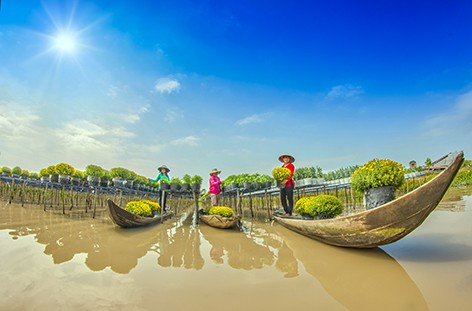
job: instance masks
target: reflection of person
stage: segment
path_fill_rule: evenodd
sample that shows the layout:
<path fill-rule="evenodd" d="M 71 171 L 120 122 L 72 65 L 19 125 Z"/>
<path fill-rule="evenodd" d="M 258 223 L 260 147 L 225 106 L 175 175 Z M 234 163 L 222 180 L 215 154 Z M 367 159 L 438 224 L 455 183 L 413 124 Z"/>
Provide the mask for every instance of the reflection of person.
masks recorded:
<path fill-rule="evenodd" d="M 290 250 L 285 242 L 284 242 L 281 248 L 279 249 L 278 254 L 278 258 L 275 264 L 276 268 L 280 271 L 284 273 L 285 273 L 284 277 L 287 278 L 298 276 L 298 264 L 296 259 L 291 249 Z"/>
<path fill-rule="evenodd" d="M 160 172 L 156 178 L 157 179 L 152 180 L 151 178 L 150 182 L 155 182 L 157 183 L 163 180 L 170 182 L 170 178 L 169 178 L 168 174 L 171 170 L 165 165 L 161 165 L 163 166 L 158 167 L 158 171 Z M 159 203 L 161 207 L 164 212 L 166 211 L 166 203 L 167 193 L 163 190 L 161 188 L 159 184 L 159 190 L 158 194 L 159 198 Z"/>
<path fill-rule="evenodd" d="M 215 168 L 211 171 L 209 181 L 210 187 L 209 194 L 210 192 L 211 204 L 213 206 L 218 206 L 220 202 L 220 193 L 221 191 L 220 186 L 222 182 L 218 176 L 221 172 Z"/>
<path fill-rule="evenodd" d="M 286 180 L 282 181 L 282 184 L 285 183 L 285 187 L 282 188 L 280 192 L 281 203 L 284 209 L 285 214 L 281 216 L 291 216 L 293 209 L 293 194 L 294 184 L 293 177 L 295 169 L 293 163 L 296 159 L 292 156 L 287 154 L 283 154 L 277 159 L 283 163 L 282 167 L 289 169 L 291 172 L 290 177 Z"/>

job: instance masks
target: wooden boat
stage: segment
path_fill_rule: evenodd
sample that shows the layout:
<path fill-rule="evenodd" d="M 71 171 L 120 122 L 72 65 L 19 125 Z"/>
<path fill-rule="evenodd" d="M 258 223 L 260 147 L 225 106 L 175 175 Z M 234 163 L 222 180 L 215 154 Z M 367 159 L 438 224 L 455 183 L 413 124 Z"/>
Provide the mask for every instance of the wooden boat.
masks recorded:
<path fill-rule="evenodd" d="M 199 219 L 203 222 L 208 225 L 216 228 L 225 229 L 233 227 L 236 225 L 238 225 L 241 219 L 241 216 L 237 215 L 232 217 L 223 217 L 219 215 L 211 215 L 199 214 Z"/>
<path fill-rule="evenodd" d="M 153 217 L 144 217 L 136 215 L 127 211 L 116 204 L 111 200 L 107 199 L 109 215 L 111 219 L 115 224 L 124 228 L 130 228 L 146 226 L 159 223 L 171 217 L 173 213 L 168 213 L 161 216 Z"/>
<path fill-rule="evenodd" d="M 351 215 L 321 220 L 305 220 L 286 217 L 274 216 L 275 221 L 287 228 L 309 237 L 331 245 L 356 248 L 370 248 L 391 243 L 401 239 L 419 226 L 436 207 L 444 195 L 458 171 L 463 161 L 463 152 L 459 152 L 455 157 L 452 163 L 443 171 L 430 181 L 416 189 L 394 200 L 375 208 Z"/>

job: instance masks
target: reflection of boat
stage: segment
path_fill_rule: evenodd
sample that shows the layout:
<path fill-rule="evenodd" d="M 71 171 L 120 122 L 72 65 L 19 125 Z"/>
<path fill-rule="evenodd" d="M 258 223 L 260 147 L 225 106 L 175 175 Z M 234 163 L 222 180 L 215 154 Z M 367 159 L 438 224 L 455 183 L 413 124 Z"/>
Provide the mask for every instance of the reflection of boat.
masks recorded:
<path fill-rule="evenodd" d="M 145 217 L 139 216 L 129 212 L 117 205 L 111 200 L 107 199 L 109 214 L 110 217 L 113 222 L 118 225 L 125 228 L 129 228 L 145 226 L 158 223 L 172 216 L 172 214 L 168 213 L 161 216 L 155 217 Z"/>
<path fill-rule="evenodd" d="M 223 217 L 219 215 L 207 215 L 201 214 L 199 217 L 201 221 L 205 223 L 210 226 L 217 228 L 224 229 L 233 227 L 239 223 L 241 219 L 241 216 L 237 215 L 238 216 L 228 217 Z"/>
<path fill-rule="evenodd" d="M 300 238 L 298 234 L 279 226 L 274 226 L 279 236 L 293 253 L 294 257 L 303 265 L 305 271 L 317 279 L 329 295 L 349 310 L 429 310 L 426 302 L 420 290 L 401 265 L 391 256 L 379 248 L 363 250 L 335 248 L 313 240 Z"/>
<path fill-rule="evenodd" d="M 255 238 L 242 232 L 234 230 L 225 231 L 216 229 L 209 226 L 198 226 L 199 231 L 205 240 L 209 242 L 211 246 L 209 253 L 211 260 L 217 264 L 223 264 L 225 256 L 228 265 L 236 269 L 242 269 L 246 270 L 259 269 L 273 264 L 275 257 L 270 247 L 269 247 L 263 243 L 257 243 Z"/>
<path fill-rule="evenodd" d="M 430 181 L 416 189 L 397 199 L 375 208 L 355 214 L 331 219 L 317 220 L 305 220 L 290 218 L 274 217 L 275 221 L 288 228 L 302 234 L 325 243 L 338 246 L 360 248 L 370 248 L 394 242 L 402 238 L 417 228 L 436 207 L 442 198 L 455 176 L 463 161 L 463 154 L 461 151 L 446 169 Z"/>

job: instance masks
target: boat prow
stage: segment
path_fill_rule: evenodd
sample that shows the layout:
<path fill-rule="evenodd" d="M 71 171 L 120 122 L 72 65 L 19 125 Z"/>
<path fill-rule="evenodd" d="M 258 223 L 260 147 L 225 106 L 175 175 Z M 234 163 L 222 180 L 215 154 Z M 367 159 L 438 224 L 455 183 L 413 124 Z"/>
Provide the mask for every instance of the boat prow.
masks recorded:
<path fill-rule="evenodd" d="M 325 243 L 337 246 L 357 248 L 371 248 L 391 243 L 401 239 L 418 227 L 437 206 L 446 192 L 457 173 L 463 161 L 463 152 L 459 152 L 455 157 L 453 162 L 443 171 L 430 181 L 410 192 L 396 199 L 378 207 L 355 214 L 330 219 L 318 220 L 303 220 L 273 216 L 276 222 L 294 231 Z"/>
<path fill-rule="evenodd" d="M 109 216 L 114 223 L 119 226 L 125 228 L 131 228 L 147 226 L 159 223 L 171 217 L 173 213 L 167 213 L 161 216 L 149 217 L 144 217 L 136 215 L 127 211 L 116 204 L 112 200 L 108 199 L 107 201 L 108 205 Z"/>

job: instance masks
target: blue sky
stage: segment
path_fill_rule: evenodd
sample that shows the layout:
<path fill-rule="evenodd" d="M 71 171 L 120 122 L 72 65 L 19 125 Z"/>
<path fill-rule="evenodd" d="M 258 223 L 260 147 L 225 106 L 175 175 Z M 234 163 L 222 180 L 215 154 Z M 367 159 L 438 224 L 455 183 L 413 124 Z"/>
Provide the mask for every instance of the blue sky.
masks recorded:
<path fill-rule="evenodd" d="M 171 176 L 206 175 L 215 167 L 222 170 L 222 179 L 231 174 L 248 173 L 270 174 L 279 154 L 289 153 L 296 157 L 295 167 L 320 166 L 325 172 L 356 164 L 360 165 L 373 158 L 387 158 L 406 164 L 412 159 L 422 164 L 428 157 L 434 160 L 451 151 L 463 150 L 469 160 L 472 153 L 472 3 L 467 1 L 347 1 L 60 1 L 23 1 L 3 0 L 0 15 L 0 166 L 19 166 L 32 172 L 64 161 L 82 170 L 90 163 L 106 168 L 125 167 L 147 177 L 155 177 L 158 165 L 165 164 L 171 168 Z"/>

